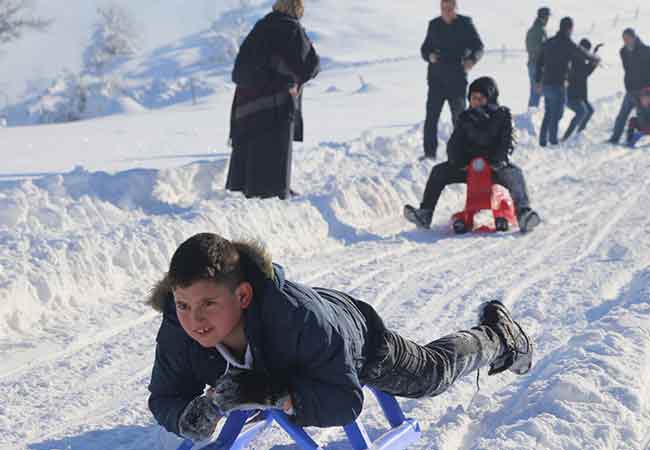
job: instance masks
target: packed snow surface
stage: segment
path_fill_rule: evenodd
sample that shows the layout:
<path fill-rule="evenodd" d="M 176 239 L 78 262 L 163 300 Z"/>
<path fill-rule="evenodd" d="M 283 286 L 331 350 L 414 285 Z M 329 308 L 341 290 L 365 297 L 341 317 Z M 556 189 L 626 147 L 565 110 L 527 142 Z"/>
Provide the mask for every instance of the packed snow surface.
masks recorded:
<path fill-rule="evenodd" d="M 453 185 L 444 192 L 431 231 L 417 231 L 400 217 L 404 203 L 418 204 L 433 163 L 420 162 L 426 67 L 417 54 L 429 18 L 435 14 L 428 0 L 406 2 L 322 0 L 309 4 L 305 22 L 325 60 L 323 74 L 306 88 L 305 111 L 307 141 L 294 150 L 294 188 L 302 195 L 289 201 L 248 199 L 223 190 L 228 166 L 227 125 L 232 91 L 226 62 L 220 70 L 198 67 L 206 90 L 195 106 L 180 94 L 165 105 L 122 103 L 123 108 L 105 110 L 110 116 L 63 124 L 0 128 L 0 391 L 0 450 L 175 449 L 179 441 L 159 429 L 147 408 L 147 390 L 160 316 L 142 303 L 153 283 L 163 274 L 177 245 L 196 232 L 212 231 L 230 238 L 259 237 L 295 281 L 345 290 L 375 306 L 390 327 L 421 343 L 476 324 L 477 308 L 486 299 L 501 298 L 535 340 L 535 364 L 530 375 L 482 376 L 479 392 L 471 375 L 435 399 L 400 401 L 407 416 L 418 419 L 424 433 L 414 449 L 552 449 L 650 449 L 650 236 L 650 141 L 641 141 L 636 150 L 605 145 L 621 100 L 622 72 L 617 54 L 621 28 L 647 23 L 650 11 L 630 0 L 591 2 L 588 9 L 567 0 L 553 2 L 552 33 L 563 14 L 575 15 L 578 36 L 608 43 L 603 52 L 607 67 L 596 70 L 591 85 L 596 113 L 586 133 L 560 146 L 542 149 L 529 132 L 531 124 L 539 130 L 541 114 L 524 115 L 528 85 L 522 39 L 537 7 L 509 0 L 490 6 L 478 0 L 461 2 L 462 11 L 473 16 L 489 51 L 470 76 L 493 75 L 500 83 L 503 102 L 514 110 L 519 142 L 513 159 L 525 172 L 534 206 L 545 222 L 531 234 L 453 235 L 447 221 L 464 203 L 465 187 Z M 155 66 L 154 51 L 126 65 L 122 75 L 140 70 L 165 81 L 165 66 Z M 379 408 L 369 394 L 361 419 L 375 437 L 386 426 Z M 297 449 L 279 428 L 270 428 L 252 448 Z M 186 61 L 196 35 L 160 49 L 167 64 Z M 348 448 L 342 429 L 307 430 L 327 449 Z M 250 23 L 268 9 L 269 2 L 257 2 L 250 12 L 234 11 Z M 446 141 L 452 128 L 445 114 L 439 138 Z M 135 77 L 134 90 L 152 80 Z M 562 130 L 572 114 L 567 110 Z"/>

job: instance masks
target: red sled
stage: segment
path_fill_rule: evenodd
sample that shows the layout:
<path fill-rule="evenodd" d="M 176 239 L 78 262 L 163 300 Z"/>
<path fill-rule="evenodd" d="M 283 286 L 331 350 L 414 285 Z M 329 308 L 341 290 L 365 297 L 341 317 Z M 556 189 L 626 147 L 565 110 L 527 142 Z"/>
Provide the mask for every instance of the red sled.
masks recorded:
<path fill-rule="evenodd" d="M 452 229 L 458 234 L 469 232 L 490 232 L 505 231 L 518 226 L 513 199 L 508 190 L 501 185 L 493 183 L 492 175 L 493 171 L 486 159 L 480 157 L 472 160 L 467 168 L 467 194 L 465 210 L 452 215 Z"/>

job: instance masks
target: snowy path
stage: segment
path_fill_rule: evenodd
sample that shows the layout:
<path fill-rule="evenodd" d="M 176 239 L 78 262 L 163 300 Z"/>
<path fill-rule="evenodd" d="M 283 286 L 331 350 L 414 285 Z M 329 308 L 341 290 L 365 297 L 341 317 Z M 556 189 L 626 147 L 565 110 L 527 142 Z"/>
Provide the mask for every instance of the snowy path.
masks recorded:
<path fill-rule="evenodd" d="M 420 145 L 416 130 L 392 139 L 361 140 L 322 147 L 316 156 L 298 158 L 297 175 L 313 181 L 305 198 L 286 203 L 251 202 L 244 210 L 236 196 L 221 195 L 203 182 L 205 164 L 158 173 L 157 192 L 165 197 L 183 191 L 185 213 L 147 217 L 136 211 L 116 211 L 91 190 L 80 204 L 71 198 L 45 199 L 53 190 L 52 182 L 3 190 L 16 200 L 21 189 L 33 195 L 24 201 L 25 215 L 41 225 L 21 228 L 20 218 L 14 231 L 2 231 L 4 262 L 25 246 L 40 263 L 33 267 L 5 266 L 4 284 L 10 293 L 32 298 L 44 323 L 28 318 L 30 309 L 17 304 L 3 315 L 8 331 L 0 342 L 4 368 L 0 376 L 0 448 L 120 448 L 130 450 L 157 447 L 159 437 L 145 404 L 155 334 L 160 318 L 140 305 L 153 278 L 160 275 L 174 244 L 193 232 L 208 228 L 236 235 L 237 225 L 248 224 L 244 231 L 269 236 L 272 249 L 292 277 L 305 283 L 344 289 L 375 305 L 390 326 L 421 343 L 475 323 L 476 307 L 487 298 L 503 298 L 536 339 L 536 364 L 530 376 L 518 378 L 510 374 L 490 380 L 484 375 L 477 395 L 473 376 L 462 381 L 448 393 L 433 400 L 401 402 L 406 412 L 420 421 L 425 433 L 415 449 L 549 448 L 647 449 L 650 393 L 644 381 L 650 374 L 650 225 L 646 209 L 650 201 L 650 159 L 646 150 L 611 149 L 595 143 L 603 134 L 596 131 L 579 143 L 548 150 L 535 148 L 525 134 L 515 158 L 527 173 L 535 206 L 546 221 L 533 235 L 453 236 L 443 223 L 462 202 L 463 187 L 445 191 L 431 233 L 412 230 L 398 216 L 402 202 L 417 200 L 429 169 L 414 163 Z M 312 430 L 316 438 L 332 449 L 346 448 L 340 430 Z M 363 416 L 373 434 L 381 429 L 382 419 L 374 402 L 367 403 Z M 281 448 L 290 442 L 282 433 L 265 433 L 263 447 Z M 79 263 L 70 262 L 57 250 L 75 244 Z M 30 281 L 38 271 L 42 277 L 19 289 L 11 280 L 23 276 Z M 84 281 L 75 287 L 73 272 L 85 268 Z M 228 226 L 217 216 L 228 210 L 234 223 Z M 73 208 L 95 210 L 94 216 L 71 212 Z M 99 297 L 88 305 L 78 300 L 95 293 Z M 597 116 L 594 128 L 604 127 L 607 117 Z M 63 232 L 47 225 L 52 221 L 66 224 Z M 43 216 L 44 203 L 55 202 L 48 216 Z M 210 174 L 220 181 L 224 166 Z M 94 232 L 93 244 L 80 237 Z M 100 268 L 90 264 L 104 254 Z M 64 293 L 79 291 L 67 301 Z M 61 286 L 63 293 L 45 292 Z"/>

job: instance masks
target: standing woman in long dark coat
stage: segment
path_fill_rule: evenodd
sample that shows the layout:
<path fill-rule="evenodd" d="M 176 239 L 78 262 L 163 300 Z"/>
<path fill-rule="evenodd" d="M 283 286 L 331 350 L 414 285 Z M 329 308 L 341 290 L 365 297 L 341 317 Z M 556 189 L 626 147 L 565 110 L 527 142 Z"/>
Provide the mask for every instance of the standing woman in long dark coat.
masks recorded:
<path fill-rule="evenodd" d="M 231 113 L 231 138 L 233 147 L 226 188 L 232 191 L 241 191 L 248 197 L 277 197 L 285 199 L 291 196 L 291 161 L 293 141 L 303 141 L 303 122 L 301 112 L 301 92 L 305 83 L 316 76 L 319 70 L 319 57 L 299 21 L 304 12 L 304 0 L 276 0 L 273 11 L 258 22 L 242 44 L 236 59 L 232 76 L 233 82 L 237 85 Z"/>

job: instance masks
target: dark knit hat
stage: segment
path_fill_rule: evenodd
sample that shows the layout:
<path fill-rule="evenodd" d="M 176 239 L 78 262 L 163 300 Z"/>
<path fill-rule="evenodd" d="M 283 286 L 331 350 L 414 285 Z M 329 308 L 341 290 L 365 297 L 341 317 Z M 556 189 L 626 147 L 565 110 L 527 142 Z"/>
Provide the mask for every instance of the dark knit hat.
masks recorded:
<path fill-rule="evenodd" d="M 627 36 L 636 37 L 636 33 L 634 29 L 632 28 L 626 28 L 623 32 L 623 36 Z"/>
<path fill-rule="evenodd" d="M 499 91 L 496 82 L 493 78 L 489 77 L 480 77 L 472 82 L 469 88 L 468 100 L 473 92 L 478 92 L 485 96 L 488 100 L 488 104 L 498 104 Z"/>
<path fill-rule="evenodd" d="M 551 13 L 551 12 L 550 8 L 546 7 L 542 7 L 538 9 L 537 13 L 537 17 L 540 19 L 545 19 L 550 17 Z"/>

